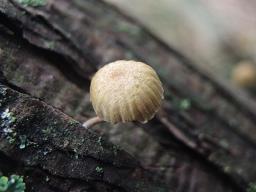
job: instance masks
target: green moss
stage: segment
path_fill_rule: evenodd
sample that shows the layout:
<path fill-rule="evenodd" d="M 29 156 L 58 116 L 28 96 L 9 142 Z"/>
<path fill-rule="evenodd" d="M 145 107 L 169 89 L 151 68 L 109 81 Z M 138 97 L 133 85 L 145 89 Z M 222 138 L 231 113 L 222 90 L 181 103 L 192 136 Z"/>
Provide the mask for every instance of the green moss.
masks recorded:
<path fill-rule="evenodd" d="M 15 142 L 17 134 L 13 126 L 16 120 L 16 118 L 12 112 L 11 112 L 9 108 L 6 108 L 4 111 L 0 112 L 1 124 L 0 124 L 3 129 L 3 134 L 4 132 L 5 137 L 8 141 L 11 144 Z"/>
<path fill-rule="evenodd" d="M 53 42 L 46 42 L 48 41 L 44 42 L 44 46 L 47 48 L 52 49 L 54 49 L 55 45 L 55 43 Z"/>
<path fill-rule="evenodd" d="M 248 189 L 247 187 L 247 192 L 256 192 L 256 183 L 250 183 Z"/>
<path fill-rule="evenodd" d="M 8 177 L 2 176 L 0 179 L 0 191 L 6 191 L 8 187 Z"/>
<path fill-rule="evenodd" d="M 3 97 L 4 96 L 7 94 L 7 88 L 1 87 L 0 89 L 0 93 Z"/>
<path fill-rule="evenodd" d="M 11 175 L 9 178 L 5 176 L 1 176 L 0 179 L 0 192 L 24 192 L 25 190 L 25 184 L 23 180 L 23 177 L 21 176 L 15 175 Z"/>
<path fill-rule="evenodd" d="M 68 122 L 69 125 L 74 125 L 79 124 L 79 122 L 73 119 L 70 119 Z"/>
<path fill-rule="evenodd" d="M 182 110 L 188 110 L 191 106 L 191 101 L 188 99 L 184 99 L 182 100 L 181 100 L 179 104 L 179 108 Z"/>
<path fill-rule="evenodd" d="M 224 172 L 229 173 L 231 172 L 231 167 L 229 166 L 225 166 L 224 168 Z"/>
<path fill-rule="evenodd" d="M 77 158 L 78 160 L 79 156 L 77 149 L 73 149 L 74 157 L 76 160 Z"/>
<path fill-rule="evenodd" d="M 10 144 L 12 144 L 16 142 L 16 137 L 17 133 L 15 132 L 7 136 L 7 139 Z"/>
<path fill-rule="evenodd" d="M 27 137 L 24 135 L 22 135 L 20 136 L 19 137 L 20 142 L 19 147 L 21 149 L 25 149 L 27 145 Z"/>
<path fill-rule="evenodd" d="M 4 112 L 1 113 L 1 118 L 9 122 L 6 123 L 10 124 L 15 122 L 16 120 L 16 118 L 12 112 L 11 113 L 8 107 Z"/>
<path fill-rule="evenodd" d="M 45 181 L 48 182 L 50 181 L 50 178 L 47 176 L 46 175 Z"/>
<path fill-rule="evenodd" d="M 103 173 L 103 168 L 98 166 L 95 168 L 95 169 L 97 173 Z"/>
<path fill-rule="evenodd" d="M 124 22 L 120 22 L 117 24 L 115 29 L 117 32 L 126 33 L 134 37 L 135 37 L 139 36 L 140 38 L 141 30 L 141 29 L 136 26 L 131 24 L 131 23 L 126 22 L 122 21 Z"/>
<path fill-rule="evenodd" d="M 102 146 L 102 142 L 101 144 L 102 140 L 102 137 L 100 136 L 97 141 L 97 143 L 101 146 Z"/>
<path fill-rule="evenodd" d="M 48 128 L 42 129 L 42 133 L 46 135 L 47 135 L 51 134 L 52 130 L 51 128 L 47 127 Z"/>
<path fill-rule="evenodd" d="M 16 0 L 17 2 L 25 6 L 28 6 L 37 7 L 46 5 L 47 1 L 48 0 Z"/>
<path fill-rule="evenodd" d="M 117 154 L 119 150 L 120 152 L 120 146 L 116 145 L 113 145 L 113 150 L 115 157 Z"/>

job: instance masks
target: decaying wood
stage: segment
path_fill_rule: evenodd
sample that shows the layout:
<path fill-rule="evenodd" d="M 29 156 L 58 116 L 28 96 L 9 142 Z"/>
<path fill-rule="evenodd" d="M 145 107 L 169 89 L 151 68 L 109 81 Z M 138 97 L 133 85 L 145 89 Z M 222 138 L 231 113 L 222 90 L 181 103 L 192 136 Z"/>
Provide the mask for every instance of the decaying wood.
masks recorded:
<path fill-rule="evenodd" d="M 145 172 L 139 165 L 137 161 L 116 146 L 106 142 L 102 137 L 97 135 L 90 130 L 83 127 L 76 121 L 54 108 L 39 100 L 18 92 L 1 84 L 0 88 L 1 114 L 1 131 L 0 133 L 1 159 L 11 159 L 0 165 L 1 170 L 14 166 L 19 171 L 26 176 L 26 181 L 32 185 L 28 185 L 28 190 L 35 191 L 42 191 L 41 184 L 49 191 L 61 190 L 62 191 L 146 191 L 167 191 L 162 187 L 152 185 L 152 181 L 145 179 L 150 177 Z"/>
<path fill-rule="evenodd" d="M 165 44 L 142 26 L 113 8 L 100 1 L 91 0 L 85 1 L 80 0 L 72 1 L 58 0 L 48 1 L 46 5 L 38 7 L 23 5 L 11 0 L 0 0 L 0 48 L 1 70 L 3 74 L 2 82 L 16 90 L 17 96 L 23 92 L 40 99 L 46 104 L 57 108 L 81 122 L 94 115 L 88 97 L 88 89 L 90 78 L 97 69 L 104 64 L 119 59 L 136 59 L 144 61 L 157 69 L 164 83 L 166 99 L 162 109 L 155 119 L 144 125 L 132 125 L 132 124 L 113 126 L 105 124 L 95 127 L 94 130 L 131 153 L 141 162 L 142 166 L 155 172 L 155 180 L 164 179 L 171 190 L 178 191 L 245 191 L 249 183 L 256 181 L 256 169 L 254 165 L 256 158 L 256 133 L 255 124 L 256 120 L 255 103 L 245 95 L 230 88 L 210 74 L 203 71 L 181 54 Z M 67 176 L 67 185 L 74 182 L 78 185 L 77 178 L 88 178 L 83 175 L 76 175 L 74 180 L 69 178 L 70 166 L 64 175 L 54 174 L 54 187 Z M 34 169 L 30 175 L 39 175 L 36 181 L 40 183 L 43 175 L 53 174 L 52 172 Z M 31 120 L 22 131 L 30 133 L 27 129 L 35 126 L 37 130 L 41 127 Z M 1 147 L 4 158 L 14 159 L 13 156 L 7 157 L 9 150 Z M 93 186 L 104 186 L 109 185 L 101 180 Z M 8 103 L 11 105 L 19 104 L 15 100 Z M 64 141 L 62 134 L 55 138 Z M 49 115 L 50 119 L 49 123 L 53 123 L 55 119 Z M 55 171 L 59 171 L 57 165 L 52 167 Z M 83 182 L 85 187 L 91 183 Z M 76 144 L 76 136 L 71 136 L 74 140 Z M 114 173 L 121 171 L 117 167 Z M 120 186 L 126 190 L 130 191 L 124 186 Z M 3 112 L 8 108 L 1 108 Z M 79 138 L 80 132 L 75 134 Z M 17 153 L 24 154 L 17 149 Z"/>

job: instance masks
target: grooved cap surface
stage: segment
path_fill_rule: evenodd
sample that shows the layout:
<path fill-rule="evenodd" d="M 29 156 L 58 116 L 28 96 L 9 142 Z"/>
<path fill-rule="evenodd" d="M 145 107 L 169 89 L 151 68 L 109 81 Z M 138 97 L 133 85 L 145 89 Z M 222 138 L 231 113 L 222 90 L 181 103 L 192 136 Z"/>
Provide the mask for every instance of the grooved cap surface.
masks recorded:
<path fill-rule="evenodd" d="M 153 68 L 141 62 L 119 60 L 108 64 L 101 68 L 94 76 L 91 82 L 90 91 L 90 99 L 97 115 L 104 120 L 108 122 L 115 123 L 122 122 L 137 121 L 145 123 L 149 120 L 153 118 L 155 114 L 160 107 L 164 92 L 162 84 Z"/>

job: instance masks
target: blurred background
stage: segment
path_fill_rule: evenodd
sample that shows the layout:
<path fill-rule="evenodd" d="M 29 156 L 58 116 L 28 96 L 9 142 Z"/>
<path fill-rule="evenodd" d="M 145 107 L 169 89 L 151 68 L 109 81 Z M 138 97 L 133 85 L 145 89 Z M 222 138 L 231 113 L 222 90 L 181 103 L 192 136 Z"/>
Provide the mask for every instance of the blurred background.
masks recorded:
<path fill-rule="evenodd" d="M 255 96 L 256 76 L 256 69 L 255 64 L 256 56 L 255 52 L 256 48 L 256 1 L 250 0 L 226 0 L 224 1 L 218 0 L 147 0 L 104 0 L 113 4 L 126 13 L 140 22 L 166 42 L 190 58 L 201 67 L 206 69 L 219 78 L 223 79 L 232 86 L 243 89 L 248 93 Z"/>

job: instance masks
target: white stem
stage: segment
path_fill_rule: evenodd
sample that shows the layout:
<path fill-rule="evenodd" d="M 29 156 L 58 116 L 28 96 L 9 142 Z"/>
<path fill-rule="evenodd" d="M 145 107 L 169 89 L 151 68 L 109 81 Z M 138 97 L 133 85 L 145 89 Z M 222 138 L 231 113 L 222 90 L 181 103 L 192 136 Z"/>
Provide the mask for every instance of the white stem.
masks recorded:
<path fill-rule="evenodd" d="M 97 116 L 95 117 L 93 117 L 87 120 L 87 121 L 83 123 L 83 127 L 88 128 L 93 127 L 93 126 L 102 122 L 103 122 L 103 120 Z"/>

